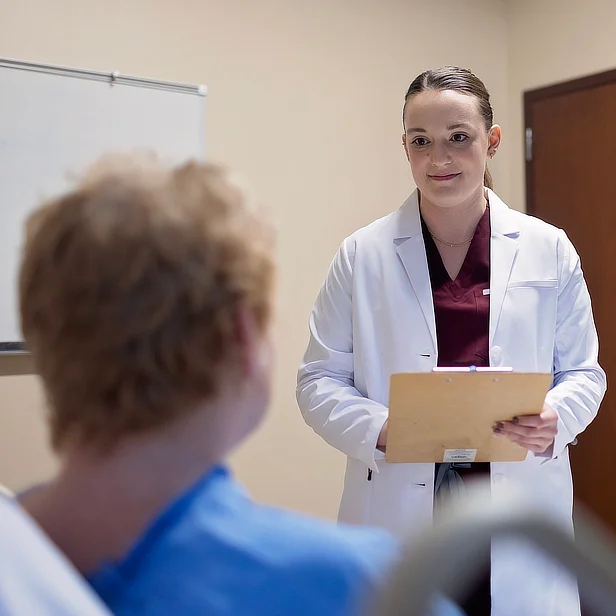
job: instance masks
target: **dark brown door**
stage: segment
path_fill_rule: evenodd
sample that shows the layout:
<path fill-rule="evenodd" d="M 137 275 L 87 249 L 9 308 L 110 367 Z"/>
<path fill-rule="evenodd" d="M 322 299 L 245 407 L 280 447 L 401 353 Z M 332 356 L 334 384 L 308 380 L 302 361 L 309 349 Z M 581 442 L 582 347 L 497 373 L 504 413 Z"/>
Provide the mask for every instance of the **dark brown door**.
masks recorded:
<path fill-rule="evenodd" d="M 585 275 L 591 294 L 600 343 L 600 362 L 608 375 L 608 391 L 597 418 L 579 438 L 577 446 L 570 448 L 573 468 L 575 499 L 585 504 L 616 532 L 616 390 L 609 391 L 610 376 L 616 378 L 616 70 L 525 94 L 525 119 L 527 130 L 527 212 L 565 229 L 580 255 Z"/>

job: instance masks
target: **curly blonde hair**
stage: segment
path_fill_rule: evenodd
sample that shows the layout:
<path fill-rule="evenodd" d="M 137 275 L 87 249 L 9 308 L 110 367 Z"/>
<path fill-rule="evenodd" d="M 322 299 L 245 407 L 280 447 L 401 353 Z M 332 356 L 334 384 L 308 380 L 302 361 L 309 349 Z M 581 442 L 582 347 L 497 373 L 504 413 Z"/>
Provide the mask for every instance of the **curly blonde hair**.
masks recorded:
<path fill-rule="evenodd" d="M 112 447 L 125 436 L 157 429 L 217 394 L 221 376 L 234 366 L 237 351 L 236 318 L 239 306 L 250 310 L 263 333 L 270 319 L 274 265 L 272 228 L 244 190 L 224 167 L 192 161 L 177 167 L 166 167 L 154 160 L 116 158 L 98 163 L 72 191 L 42 206 L 28 220 L 19 280 L 21 322 L 26 344 L 30 349 L 47 394 L 53 447 L 61 450 L 67 443 L 78 442 L 101 449 Z"/>

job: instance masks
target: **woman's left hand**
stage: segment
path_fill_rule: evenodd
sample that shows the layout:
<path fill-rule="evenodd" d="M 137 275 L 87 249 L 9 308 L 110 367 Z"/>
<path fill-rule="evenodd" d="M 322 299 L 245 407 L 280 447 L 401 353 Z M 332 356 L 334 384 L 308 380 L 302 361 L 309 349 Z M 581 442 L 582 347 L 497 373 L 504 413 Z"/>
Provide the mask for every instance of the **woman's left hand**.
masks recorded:
<path fill-rule="evenodd" d="M 498 422 L 494 428 L 494 435 L 501 437 L 505 437 L 534 453 L 540 454 L 544 454 L 553 446 L 555 437 L 558 429 L 558 415 L 556 411 L 546 404 L 544 404 L 542 411 L 539 415 L 534 415 L 518 417 L 511 421 Z"/>

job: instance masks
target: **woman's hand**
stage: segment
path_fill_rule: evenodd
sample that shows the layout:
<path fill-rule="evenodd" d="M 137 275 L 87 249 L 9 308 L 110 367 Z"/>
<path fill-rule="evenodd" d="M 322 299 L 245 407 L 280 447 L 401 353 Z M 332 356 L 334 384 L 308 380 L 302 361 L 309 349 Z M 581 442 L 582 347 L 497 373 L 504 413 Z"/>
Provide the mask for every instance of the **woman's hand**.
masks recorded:
<path fill-rule="evenodd" d="M 388 421 L 386 420 L 382 428 L 377 441 L 377 449 L 384 452 L 386 448 L 388 422 Z"/>
<path fill-rule="evenodd" d="M 494 435 L 501 437 L 505 437 L 534 453 L 541 454 L 548 452 L 554 443 L 554 439 L 558 430 L 558 415 L 556 411 L 546 404 L 544 404 L 542 412 L 538 415 L 518 417 L 511 421 L 498 422 L 494 428 Z"/>

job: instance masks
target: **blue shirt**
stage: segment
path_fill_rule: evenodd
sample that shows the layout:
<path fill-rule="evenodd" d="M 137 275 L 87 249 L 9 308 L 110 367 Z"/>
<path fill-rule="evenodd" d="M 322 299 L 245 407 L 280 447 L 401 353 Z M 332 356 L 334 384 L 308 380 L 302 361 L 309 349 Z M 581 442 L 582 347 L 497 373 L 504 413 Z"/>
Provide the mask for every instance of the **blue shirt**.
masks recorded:
<path fill-rule="evenodd" d="M 175 613 L 184 616 L 252 616 L 348 616 L 364 609 L 391 567 L 398 552 L 397 541 L 384 531 L 341 526 L 258 504 L 252 501 L 224 467 L 216 467 L 161 513 L 122 561 L 105 565 L 88 577 L 88 581 L 116 616 L 168 616 Z"/>

